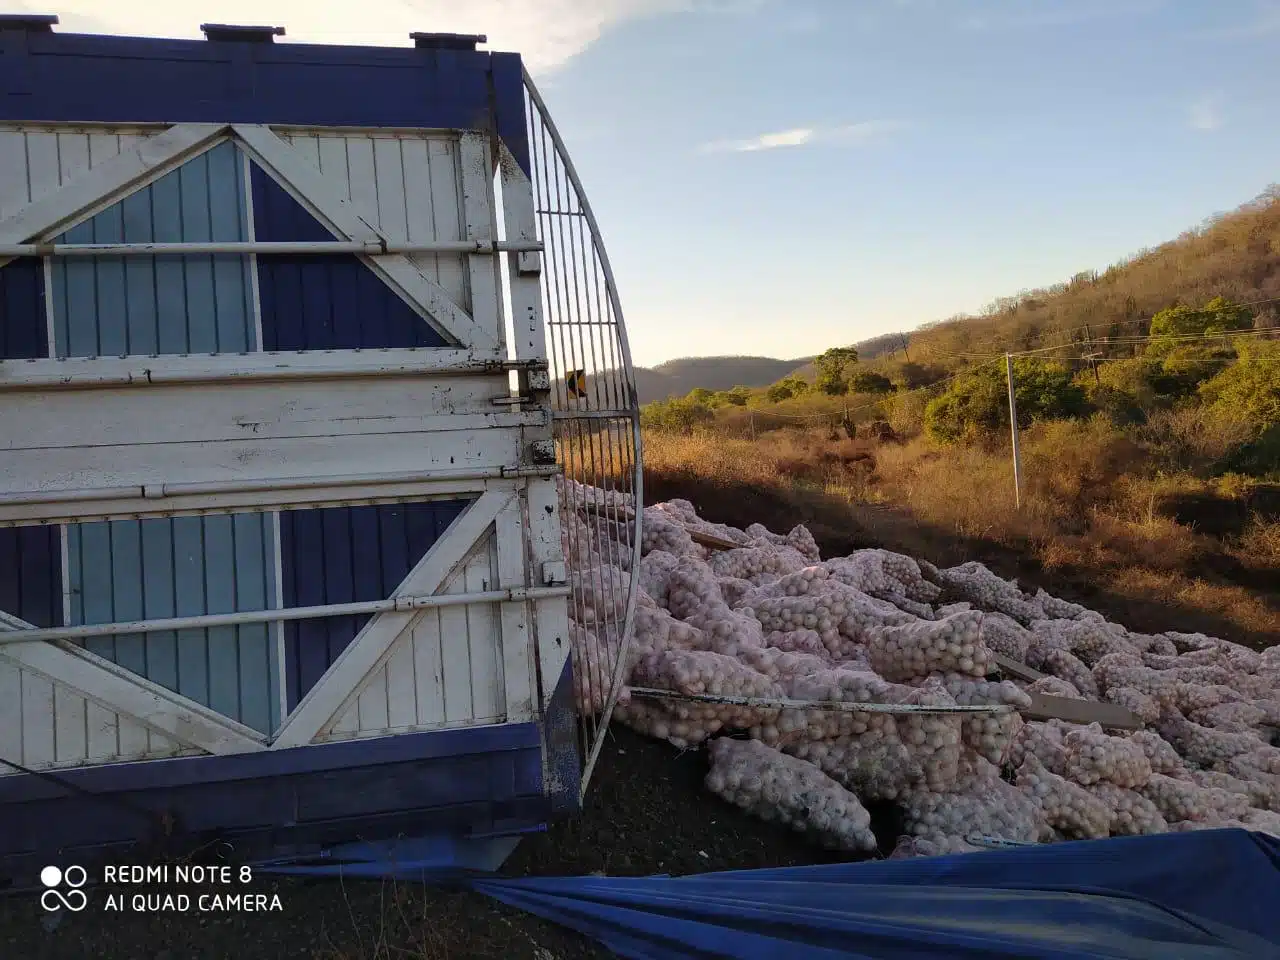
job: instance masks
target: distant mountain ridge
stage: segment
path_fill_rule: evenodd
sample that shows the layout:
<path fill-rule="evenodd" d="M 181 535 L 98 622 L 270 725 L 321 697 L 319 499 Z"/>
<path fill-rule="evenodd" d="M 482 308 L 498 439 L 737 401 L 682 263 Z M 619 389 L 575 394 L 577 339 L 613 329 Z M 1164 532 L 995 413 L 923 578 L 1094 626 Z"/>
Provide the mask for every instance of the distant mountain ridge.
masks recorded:
<path fill-rule="evenodd" d="M 797 373 L 812 377 L 812 356 L 789 359 L 749 356 L 712 356 L 674 359 L 650 368 L 635 368 L 636 382 L 641 404 L 674 396 L 683 396 L 697 387 L 719 392 L 737 386 L 756 388 L 767 386 L 787 376 Z M 894 332 L 854 344 L 862 359 L 872 359 L 901 347 L 901 335 Z"/>

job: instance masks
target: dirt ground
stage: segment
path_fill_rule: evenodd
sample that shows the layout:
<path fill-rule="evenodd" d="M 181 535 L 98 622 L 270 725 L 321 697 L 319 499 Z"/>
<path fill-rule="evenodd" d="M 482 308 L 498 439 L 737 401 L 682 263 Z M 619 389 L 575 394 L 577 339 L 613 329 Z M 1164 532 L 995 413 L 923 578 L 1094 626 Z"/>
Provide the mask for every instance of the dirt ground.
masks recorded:
<path fill-rule="evenodd" d="M 255 891 L 279 893 L 284 910 L 269 914 L 106 914 L 92 905 L 82 914 L 67 917 L 51 932 L 42 924 L 45 916 L 32 894 L 0 900 L 0 958 L 19 960 L 224 960 L 421 960 L 464 960 L 582 960 L 612 956 L 592 940 L 474 893 L 436 889 L 403 882 L 286 879 L 255 884 Z M 845 859 L 812 846 L 783 827 L 758 821 L 708 793 L 701 785 L 707 766 L 704 752 L 682 751 L 615 725 L 610 734 L 582 817 L 524 839 L 502 870 L 508 875 L 584 875 L 598 870 L 613 875 L 681 874 L 826 862 Z M 94 903 L 105 893 L 95 890 Z"/>

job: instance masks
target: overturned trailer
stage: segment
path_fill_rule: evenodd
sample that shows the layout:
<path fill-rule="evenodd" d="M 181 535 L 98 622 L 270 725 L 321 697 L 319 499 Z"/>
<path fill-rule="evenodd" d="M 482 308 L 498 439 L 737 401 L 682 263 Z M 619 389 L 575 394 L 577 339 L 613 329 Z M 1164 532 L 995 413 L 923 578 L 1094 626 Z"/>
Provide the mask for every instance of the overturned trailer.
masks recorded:
<path fill-rule="evenodd" d="M 619 601 L 582 637 L 570 637 L 573 571 L 562 542 L 563 472 L 623 494 L 589 514 L 603 524 L 626 524 L 639 497 L 639 412 L 614 280 L 579 181 L 518 55 L 477 51 L 481 37 L 415 33 L 412 48 L 367 48 L 274 43 L 283 29 L 206 25 L 204 41 L 61 34 L 53 16 L 0 18 L 6 72 L 0 82 L 0 790 L 0 879 L 31 883 L 44 863 L 90 864 L 131 850 L 187 850 L 216 842 L 239 858 L 306 854 L 359 839 L 444 838 L 450 851 L 535 830 L 578 809 L 621 678 L 637 570 L 605 585 Z M 572 670 L 579 661 L 578 699 L 600 708 L 576 715 Z"/>

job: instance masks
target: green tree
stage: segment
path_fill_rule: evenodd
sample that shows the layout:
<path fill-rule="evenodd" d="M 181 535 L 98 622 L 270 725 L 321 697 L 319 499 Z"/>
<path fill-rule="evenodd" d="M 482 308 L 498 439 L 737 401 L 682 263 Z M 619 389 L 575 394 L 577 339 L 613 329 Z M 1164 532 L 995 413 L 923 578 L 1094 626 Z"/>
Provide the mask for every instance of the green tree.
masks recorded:
<path fill-rule="evenodd" d="M 714 412 L 707 404 L 686 398 L 670 398 L 645 404 L 641 409 L 641 424 L 644 428 L 665 432 L 689 434 L 695 427 L 711 422 L 714 418 Z"/>
<path fill-rule="evenodd" d="M 955 380 L 947 391 L 927 404 L 924 416 L 925 431 L 934 439 L 944 442 L 968 440 L 1007 428 L 1009 421 L 1006 377 L 1003 369 L 989 365 Z M 1014 362 L 1015 393 L 1020 428 L 1028 426 L 1035 420 L 1067 419 L 1085 414 L 1089 409 L 1083 389 L 1074 380 L 1073 371 L 1062 364 L 1029 358 L 1020 358 Z"/>
<path fill-rule="evenodd" d="M 847 377 L 848 389 L 852 393 L 884 394 L 893 392 L 895 388 L 891 380 L 881 374 L 869 371 L 856 371 Z"/>
<path fill-rule="evenodd" d="M 797 376 L 788 376 L 772 384 L 766 391 L 766 398 L 771 402 L 775 403 L 802 396 L 810 390 L 810 384 L 804 379 Z"/>
<path fill-rule="evenodd" d="M 815 359 L 814 363 L 817 374 L 815 385 L 820 391 L 829 395 L 842 395 L 848 392 L 849 387 L 845 377 L 845 371 L 848 366 L 858 362 L 858 355 L 856 349 L 849 347 L 838 347 L 829 349 Z"/>
<path fill-rule="evenodd" d="M 1153 316 L 1149 331 L 1150 347 L 1158 352 L 1165 352 L 1174 348 L 1181 338 L 1224 334 L 1251 329 L 1253 321 L 1252 316 L 1247 308 L 1219 296 L 1212 299 L 1197 309 L 1184 304 L 1179 304 L 1163 309 Z"/>
<path fill-rule="evenodd" d="M 1280 424 L 1280 341 L 1246 343 L 1242 340 L 1238 345 L 1239 358 L 1199 387 L 1200 397 L 1214 407 L 1245 417 L 1261 431 Z"/>

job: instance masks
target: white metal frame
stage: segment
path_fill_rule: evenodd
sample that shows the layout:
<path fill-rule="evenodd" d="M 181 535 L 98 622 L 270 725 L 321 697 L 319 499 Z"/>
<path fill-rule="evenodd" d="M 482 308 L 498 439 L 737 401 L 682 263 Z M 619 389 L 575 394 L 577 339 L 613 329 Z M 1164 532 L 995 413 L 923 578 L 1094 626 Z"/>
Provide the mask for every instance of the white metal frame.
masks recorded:
<path fill-rule="evenodd" d="M 596 716 L 580 711 L 583 760 L 580 793 L 584 797 L 607 734 L 609 720 L 621 694 L 627 674 L 639 585 L 643 494 L 642 441 L 633 363 L 615 279 L 596 219 L 566 145 L 528 71 L 523 77 L 530 117 L 530 143 L 534 185 L 516 191 L 506 205 L 508 239 L 544 241 L 544 252 L 513 253 L 509 262 L 516 342 L 551 360 L 553 378 L 587 366 L 595 367 L 597 380 L 609 377 L 619 389 L 611 396 L 591 396 L 570 402 L 553 413 L 559 458 L 568 477 L 581 472 L 587 480 L 602 468 L 631 498 L 629 575 L 622 621 L 594 626 L 616 635 L 603 638 L 596 651 L 582 651 L 582 658 L 612 665 L 602 709 Z M 600 462 L 583 435 L 611 422 L 626 430 L 631 460 Z M 568 202 L 585 226 L 582 237 L 546 227 L 536 203 L 554 198 L 554 202 Z M 565 289 L 553 295 L 548 287 L 541 288 L 552 315 L 543 317 L 536 279 L 547 271 L 563 279 Z M 589 282 L 585 291 L 578 286 L 578 267 L 586 274 L 588 263 L 602 274 L 604 288 L 595 287 L 595 316 Z M 523 180 L 523 173 L 510 155 L 502 157 L 503 182 Z M 576 512 L 585 507 L 566 495 L 565 510 Z M 553 549 L 535 534 L 532 541 L 534 551 Z M 599 592 L 622 585 L 597 582 Z M 607 356 L 596 356 L 597 342 Z M 572 272 L 573 290 L 567 287 Z"/>
<path fill-rule="evenodd" d="M 344 381 L 383 383 L 399 378 L 449 379 L 451 385 L 490 381 L 496 386 L 489 404 L 514 403 L 481 409 L 485 394 L 434 415 L 431 431 L 470 431 L 482 439 L 507 432 L 516 438 L 511 459 L 469 467 L 296 476 L 246 475 L 232 479 L 172 482 L 161 475 L 154 482 L 0 489 L 0 525 L 10 525 L 390 502 L 479 495 L 386 601 L 46 630 L 0 616 L 0 658 L 194 749 L 217 754 L 311 744 L 356 696 L 372 670 L 423 611 L 466 604 L 498 604 L 506 721 L 532 720 L 536 714 L 535 624 L 563 637 L 567 586 L 553 575 L 560 553 L 555 514 L 538 508 L 531 526 L 526 502 L 553 503 L 556 467 L 542 463 L 530 450 L 552 432 L 549 408 L 511 398 L 506 377 L 515 370 L 526 385 L 546 375 L 546 346 L 505 337 L 498 254 L 529 264 L 543 247 L 536 236 L 500 240 L 494 218 L 493 155 L 487 136 L 464 132 L 459 138 L 465 240 L 398 244 L 362 217 L 323 173 L 266 125 L 178 124 L 84 171 L 51 193 L 0 220 L 0 258 L 230 253 L 255 257 L 302 252 L 356 254 L 418 314 L 454 345 L 440 349 L 331 351 L 293 354 L 79 358 L 0 362 L 0 403 L 22 403 L 35 417 L 39 398 L 54 396 L 86 412 L 129 396 L 165 398 L 167 389 L 197 386 L 215 400 L 256 383 L 288 384 L 289 391 L 321 390 Z M 67 639 L 353 613 L 376 614 L 302 701 L 269 738 L 69 643 Z M 324 243 L 239 242 L 191 244 L 53 244 L 50 239 L 159 179 L 202 152 L 232 139 L 336 238 Z M 467 256 L 470 315 L 409 259 L 416 252 Z M 442 594 L 443 586 L 472 552 L 491 538 L 496 552 L 496 589 Z M 536 542 L 537 582 L 525 536 Z M 64 410 L 60 422 L 88 423 Z M 101 437 L 87 437 L 85 443 L 111 448 Z M 27 434 L 35 433 L 34 421 L 23 416 Z"/>

